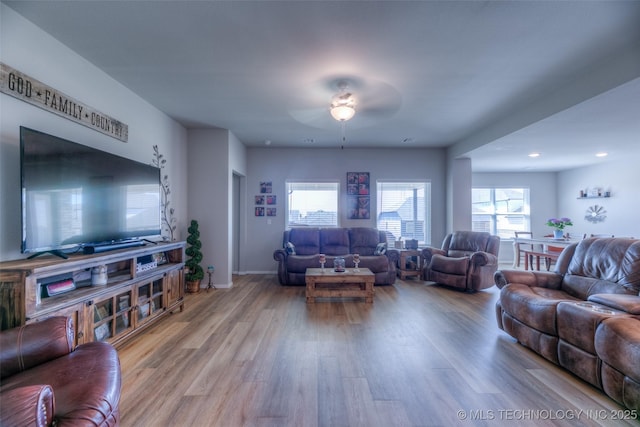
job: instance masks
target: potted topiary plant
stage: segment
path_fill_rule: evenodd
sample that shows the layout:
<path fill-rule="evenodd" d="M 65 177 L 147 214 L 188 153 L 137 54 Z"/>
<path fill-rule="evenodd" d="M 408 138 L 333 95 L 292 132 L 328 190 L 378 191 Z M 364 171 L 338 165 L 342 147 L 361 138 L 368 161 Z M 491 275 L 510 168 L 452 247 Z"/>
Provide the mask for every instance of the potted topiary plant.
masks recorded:
<path fill-rule="evenodd" d="M 204 276 L 204 271 L 200 265 L 203 258 L 203 256 L 200 250 L 202 245 L 199 239 L 200 235 L 198 222 L 192 219 L 188 231 L 189 235 L 186 240 L 189 245 L 185 252 L 188 258 L 185 264 L 187 268 L 187 272 L 185 276 L 186 282 L 186 291 L 190 293 L 197 293 L 200 289 L 200 283 Z"/>

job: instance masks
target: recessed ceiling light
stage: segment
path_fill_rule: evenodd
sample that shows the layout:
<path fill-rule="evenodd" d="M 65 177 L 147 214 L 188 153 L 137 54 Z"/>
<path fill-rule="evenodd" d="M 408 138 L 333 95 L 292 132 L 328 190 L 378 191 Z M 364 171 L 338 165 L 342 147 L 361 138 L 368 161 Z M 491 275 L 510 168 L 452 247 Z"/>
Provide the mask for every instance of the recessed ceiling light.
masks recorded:
<path fill-rule="evenodd" d="M 605 157 L 609 154 L 606 152 L 598 152 L 600 153 L 596 153 L 596 157 Z"/>
<path fill-rule="evenodd" d="M 271 145 L 272 141 L 270 140 L 265 140 L 264 144 L 265 142 L 265 146 L 266 144 L 267 146 Z"/>
<path fill-rule="evenodd" d="M 529 153 L 528 156 L 532 158 L 536 158 L 540 156 L 542 154 L 537 152 L 531 152 L 533 153 Z"/>

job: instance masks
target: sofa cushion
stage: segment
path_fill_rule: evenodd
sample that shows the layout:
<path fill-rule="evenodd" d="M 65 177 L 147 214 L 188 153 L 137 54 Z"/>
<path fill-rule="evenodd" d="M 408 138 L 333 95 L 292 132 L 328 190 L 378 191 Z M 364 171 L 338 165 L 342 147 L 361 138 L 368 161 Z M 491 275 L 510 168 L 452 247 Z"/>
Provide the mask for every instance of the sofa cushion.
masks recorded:
<path fill-rule="evenodd" d="M 586 299 L 591 295 L 597 293 L 631 293 L 636 295 L 640 293 L 640 240 L 617 238 L 590 238 L 582 241 L 578 244 L 569 264 L 563 287 L 567 292 L 581 299 Z"/>
<path fill-rule="evenodd" d="M 349 234 L 347 229 L 341 228 L 328 228 L 320 230 L 320 253 L 333 256 L 340 255 L 345 255 L 349 254 Z"/>
<path fill-rule="evenodd" d="M 619 316 L 613 316 L 603 321 L 598 328 L 595 335 L 595 347 L 598 355 L 602 361 L 636 381 L 640 383 L 640 318 L 636 317 Z"/>
<path fill-rule="evenodd" d="M 487 247 L 491 234 L 487 233 L 473 232 L 458 231 L 451 234 L 451 238 L 447 248 L 442 248 L 447 250 L 447 255 L 450 257 L 461 257 L 468 256 L 475 252 L 482 251 L 487 251 Z"/>
<path fill-rule="evenodd" d="M 372 228 L 357 227 L 349 229 L 350 247 L 351 253 L 357 253 L 363 256 L 368 256 L 373 255 L 376 250 L 377 246 L 381 241 L 379 230 Z"/>
<path fill-rule="evenodd" d="M 466 276 L 468 269 L 470 259 L 468 257 L 454 258 L 449 257 L 437 254 L 435 254 L 432 256 L 430 268 L 434 271 L 448 274 Z"/>
<path fill-rule="evenodd" d="M 631 295 L 609 294 L 594 294 L 589 297 L 589 301 L 597 303 L 634 315 L 640 315 L 640 296 Z"/>
<path fill-rule="evenodd" d="M 563 291 L 514 283 L 511 283 L 502 288 L 500 300 L 503 310 L 514 318 L 528 326 L 544 333 L 557 336 L 557 307 L 560 302 L 565 301 L 581 301 L 569 295 Z"/>
<path fill-rule="evenodd" d="M 288 233 L 288 241 L 295 245 L 297 255 L 311 255 L 320 253 L 320 241 L 319 237 L 320 231 L 318 228 L 292 228 Z"/>
<path fill-rule="evenodd" d="M 386 256 L 382 255 L 374 255 L 370 256 L 361 256 L 360 259 L 359 268 L 366 268 L 370 269 L 374 273 L 381 273 L 389 271 L 389 262 Z"/>
<path fill-rule="evenodd" d="M 319 254 L 312 255 L 291 255 L 287 257 L 287 269 L 289 273 L 299 273 L 304 274 L 307 268 L 320 268 Z M 332 264 L 331 257 L 327 257 L 328 262 L 326 266 L 331 268 Z"/>
<path fill-rule="evenodd" d="M 562 290 L 579 299 L 586 300 L 592 295 L 604 293 L 608 294 L 623 293 L 627 293 L 626 288 L 614 282 L 600 279 L 569 274 L 566 274 L 561 285 Z"/>
<path fill-rule="evenodd" d="M 596 354 L 594 343 L 594 338 L 597 328 L 601 322 L 610 317 L 623 315 L 624 313 L 619 311 L 615 311 L 605 306 L 588 302 L 560 302 L 557 307 L 558 325 L 557 324 L 559 338 L 592 354 Z"/>

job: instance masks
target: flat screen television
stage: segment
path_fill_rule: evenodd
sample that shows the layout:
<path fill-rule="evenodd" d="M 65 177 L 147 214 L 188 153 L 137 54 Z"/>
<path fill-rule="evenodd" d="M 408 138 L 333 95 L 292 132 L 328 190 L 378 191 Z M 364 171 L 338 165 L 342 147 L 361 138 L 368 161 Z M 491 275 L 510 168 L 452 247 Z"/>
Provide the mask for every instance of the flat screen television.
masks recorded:
<path fill-rule="evenodd" d="M 21 200 L 22 252 L 37 254 L 49 252 L 62 256 L 75 250 L 100 247 L 116 246 L 161 234 L 160 169 L 155 166 L 138 162 L 28 128 L 20 127 L 21 168 Z"/>

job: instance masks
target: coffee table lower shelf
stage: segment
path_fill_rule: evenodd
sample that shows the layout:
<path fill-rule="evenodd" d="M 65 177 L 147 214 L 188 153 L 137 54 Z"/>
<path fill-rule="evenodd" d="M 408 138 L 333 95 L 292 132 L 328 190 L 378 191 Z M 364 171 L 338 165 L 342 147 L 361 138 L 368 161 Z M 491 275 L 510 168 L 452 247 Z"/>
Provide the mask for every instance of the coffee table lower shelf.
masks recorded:
<path fill-rule="evenodd" d="M 375 275 L 367 268 L 362 268 L 357 271 L 353 269 L 348 269 L 344 272 L 336 272 L 332 269 L 308 268 L 305 273 L 306 293 L 306 302 L 311 304 L 315 303 L 315 298 L 320 297 L 349 297 L 364 298 L 366 303 L 373 303 Z"/>

